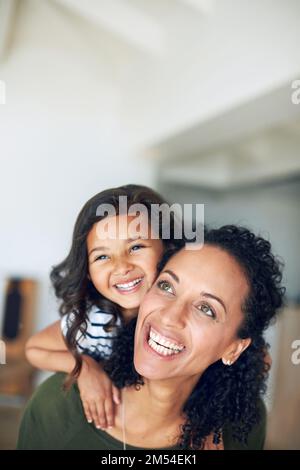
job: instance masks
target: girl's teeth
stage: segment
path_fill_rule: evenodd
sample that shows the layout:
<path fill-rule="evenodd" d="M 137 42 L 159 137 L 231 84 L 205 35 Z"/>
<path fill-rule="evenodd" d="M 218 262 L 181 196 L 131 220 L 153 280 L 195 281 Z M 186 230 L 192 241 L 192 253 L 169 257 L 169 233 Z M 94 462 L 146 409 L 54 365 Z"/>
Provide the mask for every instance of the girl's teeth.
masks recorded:
<path fill-rule="evenodd" d="M 139 283 L 141 282 L 142 278 L 138 278 L 140 279 L 137 279 L 128 283 L 120 284 L 116 284 L 116 286 L 118 289 L 122 289 L 124 290 L 129 289 L 133 287 Z"/>

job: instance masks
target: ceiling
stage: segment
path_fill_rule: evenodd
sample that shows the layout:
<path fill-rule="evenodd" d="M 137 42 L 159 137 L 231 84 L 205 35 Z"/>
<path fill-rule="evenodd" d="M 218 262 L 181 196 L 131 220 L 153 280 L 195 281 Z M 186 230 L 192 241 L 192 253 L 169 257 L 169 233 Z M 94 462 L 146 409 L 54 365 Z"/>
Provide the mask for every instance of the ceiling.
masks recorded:
<path fill-rule="evenodd" d="M 222 189 L 237 185 L 276 180 L 300 174 L 300 107 L 291 103 L 291 82 L 287 81 L 277 86 L 273 85 L 250 99 L 242 99 L 226 109 L 191 120 L 176 128 L 175 123 L 169 134 L 161 131 L 162 137 L 149 139 L 147 145 L 139 150 L 139 154 L 154 161 L 160 169 L 160 178 L 166 182 L 171 181 L 182 184 Z M 155 70 L 152 79 L 163 82 L 159 73 L 163 66 L 170 69 L 170 76 L 175 75 L 181 67 L 187 75 L 182 83 L 181 91 L 196 88 L 198 76 L 203 77 L 203 72 L 199 66 L 198 74 L 192 75 L 186 69 L 193 58 L 193 50 L 189 51 L 189 44 L 200 43 L 206 33 L 207 39 L 203 47 L 213 43 L 215 32 L 213 18 L 217 18 L 217 8 L 221 5 L 215 0 L 43 0 L 50 6 L 56 9 L 63 18 L 66 13 L 98 33 L 109 35 L 120 47 L 119 54 L 124 56 L 124 48 L 148 60 L 146 72 Z M 21 3 L 28 0 L 0 0 L 0 56 L 9 53 L 9 46 Z M 156 101 L 140 86 L 136 109 L 137 125 L 141 111 L 151 116 L 150 107 L 153 100 L 152 121 L 145 120 L 145 128 L 151 129 L 163 115 L 168 129 L 168 105 L 155 115 Z M 135 82 L 129 93 L 127 85 L 143 62 L 127 74 L 130 79 L 124 81 L 127 98 L 125 113 L 135 100 Z M 154 97 L 158 102 L 172 86 L 176 99 L 179 94 L 167 74 L 161 92 Z M 181 55 L 187 48 L 187 55 L 182 65 L 179 59 L 174 68 L 168 65 L 177 54 L 179 43 L 183 43 L 180 50 Z M 200 94 L 196 111 L 203 109 L 203 95 Z M 118 56 L 120 67 L 116 75 L 121 74 L 126 58 L 121 61 Z M 210 57 L 202 57 L 203 64 L 210 65 Z M 186 105 L 179 96 L 179 114 L 183 115 L 180 105 Z M 212 83 L 207 81 L 208 91 Z M 191 98 L 191 110 L 195 101 Z M 232 51 L 231 42 L 227 50 Z M 152 76 L 147 86 L 151 85 Z"/>
<path fill-rule="evenodd" d="M 214 7 L 215 0 L 112 0 L 91 0 L 87 1 L 77 0 L 47 0 L 51 1 L 73 13 L 102 30 L 106 31 L 130 47 L 136 48 L 144 53 L 148 53 L 157 56 L 162 56 L 166 51 L 169 42 L 172 38 L 172 33 L 178 26 L 178 19 L 185 24 L 184 19 L 187 19 L 191 28 L 193 27 L 191 23 L 193 19 L 197 22 L 203 16 L 212 14 Z"/>
<path fill-rule="evenodd" d="M 189 18 L 189 23 L 213 12 L 215 0 L 170 0 L 150 0 L 104 0 L 44 0 L 60 7 L 82 19 L 102 31 L 108 32 L 127 45 L 140 50 L 144 53 L 159 55 L 163 54 L 169 39 L 167 34 L 176 28 L 178 19 Z M 0 51 L 4 51 L 15 24 L 15 17 L 18 5 L 22 0 L 0 0 Z"/>
<path fill-rule="evenodd" d="M 287 82 L 282 86 L 243 103 L 207 120 L 197 123 L 158 142 L 151 146 L 144 149 L 144 157 L 156 160 L 159 171 L 160 182 L 172 183 L 216 190 L 224 190 L 241 186 L 262 184 L 300 177 L 300 105 L 295 105 L 291 99 L 291 83 Z"/>

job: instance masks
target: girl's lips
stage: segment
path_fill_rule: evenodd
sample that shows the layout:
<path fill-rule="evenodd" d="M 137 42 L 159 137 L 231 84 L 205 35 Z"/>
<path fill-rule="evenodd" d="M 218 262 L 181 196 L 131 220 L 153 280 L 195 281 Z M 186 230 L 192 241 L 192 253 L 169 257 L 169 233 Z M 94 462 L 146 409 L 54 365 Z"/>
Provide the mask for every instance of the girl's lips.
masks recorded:
<path fill-rule="evenodd" d="M 150 337 L 150 333 L 151 325 L 149 324 L 144 328 L 143 341 L 143 346 L 147 353 L 148 353 L 152 355 L 157 359 L 164 361 L 171 361 L 176 359 L 180 356 L 184 355 L 186 351 L 186 348 L 185 348 L 177 354 L 165 355 L 161 354 L 155 350 L 151 348 L 149 344 L 148 343 Z"/>
<path fill-rule="evenodd" d="M 144 279 L 145 278 L 141 277 L 140 278 L 136 278 L 126 282 L 114 284 L 114 286 L 113 286 L 117 291 L 119 293 L 123 295 L 126 295 L 137 292 L 143 284 Z M 132 284 L 130 283 L 134 283 L 134 285 L 129 285 L 127 284 Z"/>

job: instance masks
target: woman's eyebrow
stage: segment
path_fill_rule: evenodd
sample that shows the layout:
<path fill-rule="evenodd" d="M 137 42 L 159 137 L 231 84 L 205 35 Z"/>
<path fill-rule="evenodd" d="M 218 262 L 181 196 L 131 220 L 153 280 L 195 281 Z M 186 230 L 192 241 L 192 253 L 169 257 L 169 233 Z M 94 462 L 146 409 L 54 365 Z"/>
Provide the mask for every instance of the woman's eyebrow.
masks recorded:
<path fill-rule="evenodd" d="M 204 297 L 210 298 L 215 300 L 219 302 L 222 306 L 223 307 L 226 314 L 227 314 L 226 306 L 225 305 L 223 301 L 218 297 L 212 294 L 204 292 L 201 292 L 201 295 Z"/>
<path fill-rule="evenodd" d="M 166 273 L 170 275 L 178 284 L 180 281 L 178 277 L 173 271 L 169 270 L 165 270 L 161 273 Z"/>

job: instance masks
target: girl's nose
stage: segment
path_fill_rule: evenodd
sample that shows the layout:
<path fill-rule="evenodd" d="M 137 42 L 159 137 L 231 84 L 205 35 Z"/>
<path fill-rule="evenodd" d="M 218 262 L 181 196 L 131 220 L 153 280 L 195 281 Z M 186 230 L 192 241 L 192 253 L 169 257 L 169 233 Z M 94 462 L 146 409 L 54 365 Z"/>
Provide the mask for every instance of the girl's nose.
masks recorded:
<path fill-rule="evenodd" d="M 125 261 L 121 262 L 120 262 L 115 266 L 114 273 L 116 275 L 126 276 L 132 269 L 132 265 L 129 263 Z"/>

